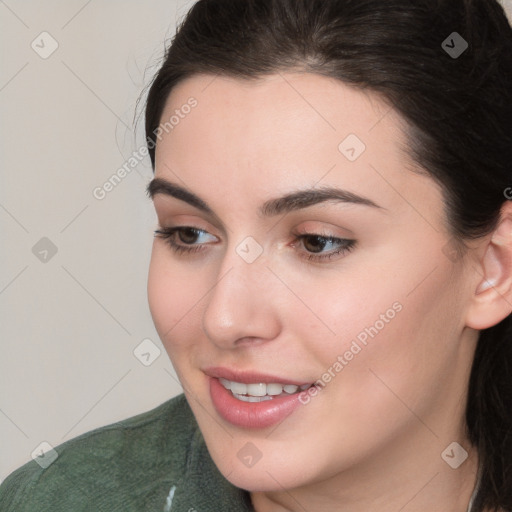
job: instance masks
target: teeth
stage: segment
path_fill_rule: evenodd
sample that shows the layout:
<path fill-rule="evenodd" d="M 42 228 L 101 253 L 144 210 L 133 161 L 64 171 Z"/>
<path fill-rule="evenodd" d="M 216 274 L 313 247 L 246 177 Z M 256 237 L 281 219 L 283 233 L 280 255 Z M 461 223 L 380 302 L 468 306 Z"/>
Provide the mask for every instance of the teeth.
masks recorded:
<path fill-rule="evenodd" d="M 269 396 L 265 396 L 261 397 L 251 396 L 239 395 L 237 394 L 233 396 L 242 401 L 249 402 L 259 402 L 269 400 L 273 399 Z"/>
<path fill-rule="evenodd" d="M 247 384 L 235 382 L 230 381 L 230 387 L 231 391 L 235 394 L 239 394 L 243 395 L 247 394 Z"/>
<path fill-rule="evenodd" d="M 221 378 L 219 379 L 221 383 L 226 389 L 230 390 L 230 381 L 229 381 L 225 379 Z"/>
<path fill-rule="evenodd" d="M 300 386 L 294 385 L 287 385 L 276 383 L 254 383 L 248 384 L 231 381 L 223 378 L 219 378 L 220 382 L 225 389 L 230 390 L 237 399 L 248 402 L 258 402 L 272 399 L 273 396 L 277 396 L 285 394 L 293 394 L 299 390 L 304 390 L 309 388 L 311 384 L 305 384 Z"/>
<path fill-rule="evenodd" d="M 279 384 L 271 383 L 266 385 L 266 394 L 273 396 L 278 395 L 280 395 L 283 391 L 283 386 Z"/>
<path fill-rule="evenodd" d="M 256 384 L 248 384 L 247 387 L 247 393 L 245 394 L 251 395 L 255 397 L 262 397 L 266 395 L 267 391 L 266 392 L 267 385 L 264 383 L 258 383 Z"/>

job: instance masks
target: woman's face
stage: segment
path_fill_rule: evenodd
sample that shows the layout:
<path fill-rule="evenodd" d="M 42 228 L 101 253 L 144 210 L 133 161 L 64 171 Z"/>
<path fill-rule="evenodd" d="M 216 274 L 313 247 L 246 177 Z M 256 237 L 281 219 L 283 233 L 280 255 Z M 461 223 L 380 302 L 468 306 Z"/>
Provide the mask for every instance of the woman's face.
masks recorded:
<path fill-rule="evenodd" d="M 225 476 L 237 486 L 254 491 L 301 487 L 343 474 L 348 478 L 390 471 L 394 460 L 405 460 L 414 453 L 428 467 L 452 441 L 463 443 L 463 418 L 465 392 L 477 333 L 465 327 L 465 315 L 472 290 L 465 266 L 457 264 L 446 225 L 440 188 L 429 177 L 413 173 L 399 145 L 404 143 L 399 116 L 376 97 L 318 75 L 284 73 L 253 82 L 203 75 L 191 77 L 172 90 L 161 121 L 170 121 L 157 143 L 155 179 L 172 183 L 174 188 L 154 184 L 152 191 L 160 228 L 184 228 L 166 238 L 155 237 L 148 283 L 149 302 L 156 328 L 169 354 L 214 461 Z M 426 469 L 403 463 L 399 471 L 414 473 Z M 170 242 L 190 252 L 174 252 Z"/>

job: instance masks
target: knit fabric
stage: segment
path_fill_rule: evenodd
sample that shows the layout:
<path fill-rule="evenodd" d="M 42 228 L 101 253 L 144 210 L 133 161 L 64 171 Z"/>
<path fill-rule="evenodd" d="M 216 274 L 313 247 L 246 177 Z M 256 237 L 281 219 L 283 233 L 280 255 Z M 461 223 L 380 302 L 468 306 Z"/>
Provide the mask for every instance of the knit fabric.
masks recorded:
<path fill-rule="evenodd" d="M 150 411 L 86 433 L 56 447 L 57 459 L 44 469 L 35 461 L 30 461 L 9 475 L 0 486 L 0 511 L 5 512 L 187 512 L 254 512 L 248 493 L 230 484 L 217 469 L 210 456 L 192 412 L 184 396 L 179 395 Z"/>

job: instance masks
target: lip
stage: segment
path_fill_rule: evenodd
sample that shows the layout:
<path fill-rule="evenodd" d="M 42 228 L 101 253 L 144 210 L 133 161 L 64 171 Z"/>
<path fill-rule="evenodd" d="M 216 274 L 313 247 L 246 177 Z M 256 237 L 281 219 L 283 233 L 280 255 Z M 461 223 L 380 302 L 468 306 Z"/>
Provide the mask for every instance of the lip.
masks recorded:
<path fill-rule="evenodd" d="M 275 383 L 287 385 L 295 385 L 300 386 L 313 383 L 313 381 L 300 381 L 284 378 L 280 376 L 259 373 L 252 371 L 245 371 L 243 372 L 222 367 L 209 367 L 202 370 L 208 377 L 213 377 L 217 379 L 222 378 L 231 381 L 248 384 L 253 383 Z"/>
<path fill-rule="evenodd" d="M 281 396 L 261 402 L 246 402 L 236 399 L 229 390 L 224 388 L 217 377 L 208 376 L 210 395 L 214 407 L 219 415 L 226 421 L 238 427 L 249 429 L 263 429 L 278 424 L 295 411 L 301 404 L 299 397 L 300 393 L 292 394 L 288 396 Z M 270 380 L 267 382 L 276 382 L 276 380 Z M 246 378 L 249 374 L 243 374 Z M 244 382 L 237 379 L 236 382 Z M 264 380 L 258 380 L 258 382 L 264 382 Z M 256 382 L 254 379 L 249 382 Z"/>

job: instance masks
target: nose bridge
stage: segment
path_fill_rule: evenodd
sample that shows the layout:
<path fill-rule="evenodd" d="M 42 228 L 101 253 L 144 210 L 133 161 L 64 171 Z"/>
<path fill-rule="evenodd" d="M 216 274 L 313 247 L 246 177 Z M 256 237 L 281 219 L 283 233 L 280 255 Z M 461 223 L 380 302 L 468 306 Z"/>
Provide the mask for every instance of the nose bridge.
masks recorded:
<path fill-rule="evenodd" d="M 250 337 L 272 337 L 272 333 L 276 323 L 270 300 L 270 281 L 273 277 L 267 266 L 267 260 L 263 253 L 263 249 L 255 240 L 248 237 L 236 246 L 228 248 L 216 275 L 216 280 L 206 298 L 206 305 L 203 311 L 203 329 L 207 335 L 213 342 L 226 346 L 234 343 L 241 338 Z"/>

